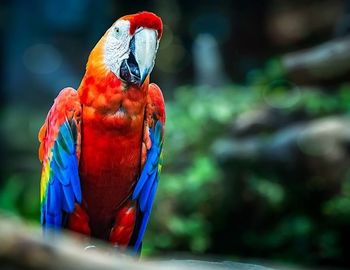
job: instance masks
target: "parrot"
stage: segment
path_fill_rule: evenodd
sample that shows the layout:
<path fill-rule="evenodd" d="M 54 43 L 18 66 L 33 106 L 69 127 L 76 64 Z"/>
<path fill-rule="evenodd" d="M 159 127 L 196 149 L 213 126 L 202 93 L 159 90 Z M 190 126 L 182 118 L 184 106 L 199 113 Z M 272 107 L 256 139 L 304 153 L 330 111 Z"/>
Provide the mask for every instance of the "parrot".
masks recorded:
<path fill-rule="evenodd" d="M 130 250 L 140 253 L 142 242 L 150 216 L 159 180 L 162 162 L 162 150 L 164 138 L 165 106 L 162 91 L 155 83 L 150 83 L 150 74 L 154 67 L 156 55 L 163 30 L 162 18 L 151 12 L 143 11 L 138 13 L 124 16 L 116 20 L 97 43 L 90 53 L 87 61 L 85 73 L 77 90 L 71 87 L 63 88 L 55 99 L 39 132 L 39 159 L 42 165 L 40 183 L 40 197 L 41 223 L 44 231 L 54 231 L 69 230 L 83 235 L 90 239 L 102 239 L 121 249 Z"/>

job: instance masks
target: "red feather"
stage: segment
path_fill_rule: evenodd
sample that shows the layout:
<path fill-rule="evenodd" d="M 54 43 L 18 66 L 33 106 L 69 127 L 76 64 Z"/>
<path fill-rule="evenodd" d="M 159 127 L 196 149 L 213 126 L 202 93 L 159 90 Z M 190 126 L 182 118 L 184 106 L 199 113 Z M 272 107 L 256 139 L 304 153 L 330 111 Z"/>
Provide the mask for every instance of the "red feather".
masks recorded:
<path fill-rule="evenodd" d="M 158 39 L 160 39 L 162 35 L 163 30 L 163 26 L 162 21 L 158 16 L 151 12 L 148 12 L 144 11 L 135 14 L 122 17 L 121 19 L 129 20 L 130 22 L 130 34 L 133 35 L 137 29 L 137 28 L 141 27 L 153 29 L 157 30 L 158 34 Z"/>

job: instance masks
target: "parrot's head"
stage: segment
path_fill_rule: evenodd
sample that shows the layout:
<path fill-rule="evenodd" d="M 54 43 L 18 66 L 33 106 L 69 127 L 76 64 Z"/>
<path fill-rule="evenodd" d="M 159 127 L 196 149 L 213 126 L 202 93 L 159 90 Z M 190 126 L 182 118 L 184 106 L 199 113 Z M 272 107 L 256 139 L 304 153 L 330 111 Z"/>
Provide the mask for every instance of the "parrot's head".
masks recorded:
<path fill-rule="evenodd" d="M 107 31 L 104 37 L 103 47 L 103 58 L 105 66 L 111 71 L 123 82 L 130 85 L 131 84 L 141 86 L 152 70 L 154 66 L 156 54 L 162 33 L 163 27 L 160 17 L 150 12 L 140 12 L 140 13 L 124 16 L 117 20 Z"/>

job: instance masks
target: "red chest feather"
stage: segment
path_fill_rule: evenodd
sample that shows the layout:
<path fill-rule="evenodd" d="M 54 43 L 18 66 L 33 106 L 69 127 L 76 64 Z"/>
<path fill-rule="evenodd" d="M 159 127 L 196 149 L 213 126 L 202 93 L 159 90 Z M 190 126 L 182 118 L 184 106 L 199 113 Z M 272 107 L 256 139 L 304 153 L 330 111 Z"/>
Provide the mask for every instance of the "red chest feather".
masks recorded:
<path fill-rule="evenodd" d="M 142 135 L 143 126 L 142 121 L 127 132 L 111 128 L 107 120 L 105 128 L 102 119 L 99 120 L 100 125 L 96 125 L 97 118 L 90 121 L 87 110 L 83 110 L 82 139 L 80 163 L 80 174 L 84 204 L 90 217 L 91 226 L 97 236 L 101 232 L 109 231 L 105 229 L 110 226 L 116 211 L 131 193 L 140 171 L 140 162 Z M 113 118 L 108 121 L 115 121 Z"/>

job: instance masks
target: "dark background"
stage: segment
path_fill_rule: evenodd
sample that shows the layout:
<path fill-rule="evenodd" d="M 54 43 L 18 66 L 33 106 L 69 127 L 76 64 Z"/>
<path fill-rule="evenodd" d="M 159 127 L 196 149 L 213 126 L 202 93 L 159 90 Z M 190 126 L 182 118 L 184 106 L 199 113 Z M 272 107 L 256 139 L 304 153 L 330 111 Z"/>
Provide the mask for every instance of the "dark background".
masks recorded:
<path fill-rule="evenodd" d="M 115 20 L 123 15 L 145 10 L 153 11 L 163 18 L 164 32 L 152 78 L 163 90 L 167 105 L 167 121 L 163 171 L 152 219 L 145 240 L 143 255 L 148 256 L 178 256 L 174 254 L 235 260 L 252 260 L 269 264 L 315 267 L 350 267 L 350 121 L 348 117 L 350 105 L 350 45 L 348 33 L 350 26 L 350 2 L 338 0 L 302 1 L 282 0 L 190 1 L 176 0 L 160 1 L 64 0 L 31 1 L 0 1 L 1 69 L 0 87 L 1 151 L 0 208 L 35 222 L 39 220 L 39 195 L 40 164 L 37 158 L 37 133 L 57 93 L 66 86 L 78 87 L 85 70 L 86 60 L 93 46 Z"/>

